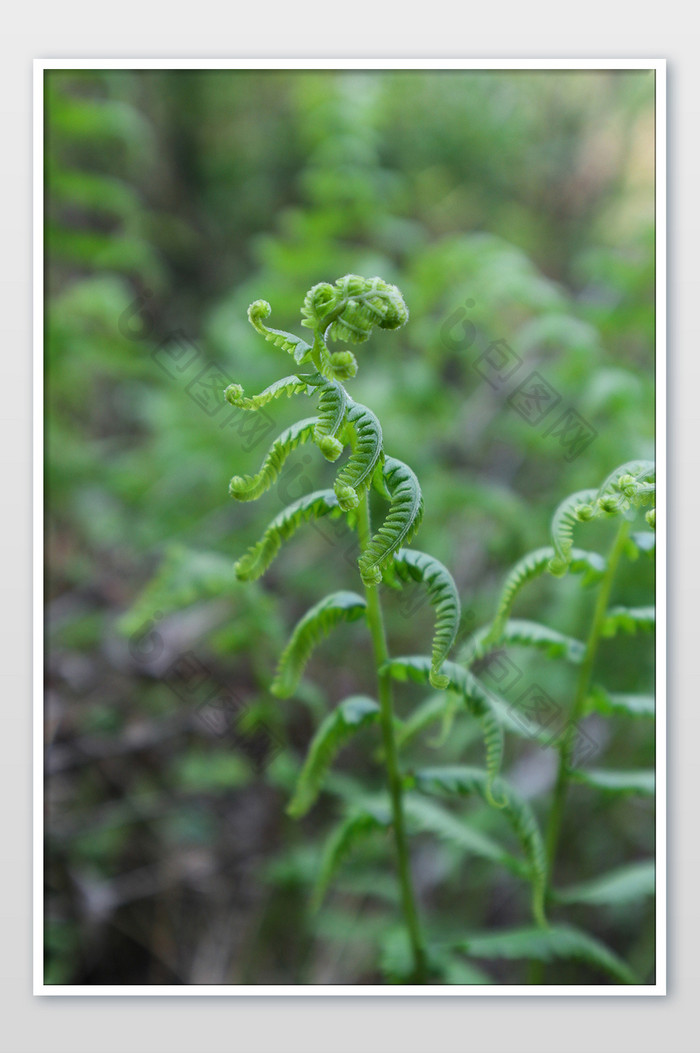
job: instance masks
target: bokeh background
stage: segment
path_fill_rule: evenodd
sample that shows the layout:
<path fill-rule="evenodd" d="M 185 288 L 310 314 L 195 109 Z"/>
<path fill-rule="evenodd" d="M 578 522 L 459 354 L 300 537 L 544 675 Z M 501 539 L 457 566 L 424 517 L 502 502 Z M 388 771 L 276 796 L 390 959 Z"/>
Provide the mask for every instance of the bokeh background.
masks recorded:
<path fill-rule="evenodd" d="M 349 625 L 317 651 L 297 698 L 282 704 L 267 692 L 277 655 L 297 617 L 330 589 L 355 586 L 351 538 L 331 524 L 301 531 L 261 583 L 241 585 L 231 565 L 286 500 L 330 480 L 329 466 L 299 455 L 283 485 L 253 505 L 236 505 L 227 495 L 228 478 L 257 466 L 272 435 L 228 415 L 219 393 L 233 379 L 254 392 L 288 371 L 288 360 L 249 328 L 245 308 L 261 296 L 273 305 L 271 324 L 301 333 L 299 307 L 308 287 L 352 271 L 398 283 L 412 312 L 408 326 L 361 345 L 353 395 L 373 408 L 383 423 L 386 449 L 412 464 L 423 486 L 427 509 L 418 544 L 450 566 L 462 595 L 466 631 L 489 620 L 506 568 L 528 549 L 547 543 L 550 514 L 567 493 L 598 484 L 619 462 L 654 455 L 654 81 L 649 72 L 50 71 L 46 75 L 46 437 L 47 545 L 46 980 L 52 984 L 377 983 L 376 944 L 394 918 L 395 900 L 385 844 L 347 869 L 319 919 L 309 916 L 308 891 L 338 799 L 359 784 L 379 785 L 370 734 L 344 752 L 330 792 L 301 824 L 283 812 L 311 732 L 333 703 L 353 692 L 372 692 L 373 672 L 361 627 Z M 433 931 L 495 927 L 527 920 L 527 891 L 510 877 L 427 837 L 416 840 L 414 866 L 422 905 Z M 634 798 L 602 802 L 582 788 L 570 797 L 558 877 L 570 883 L 653 853 L 653 802 Z M 648 900 L 568 914 L 604 939 L 648 979 L 654 975 L 653 902 Z M 648 691 L 653 671 L 650 638 L 606 643 L 599 676 L 613 689 Z M 581 634 L 591 610 L 575 582 L 533 587 L 521 610 Z M 607 763 L 640 769 L 654 763 L 650 729 L 612 721 L 591 728 Z M 535 744 L 507 750 L 507 773 L 536 808 L 552 779 L 554 756 Z M 409 598 L 389 598 L 389 629 L 395 654 L 424 651 L 432 613 Z M 561 401 L 546 421 L 527 420 L 508 399 L 534 369 Z M 643 558 L 623 570 L 615 591 L 629 604 L 649 602 L 654 563 Z M 524 362 L 515 378 L 489 384 L 481 356 L 500 340 Z M 568 697 L 571 671 L 520 656 L 521 667 L 556 697 Z M 590 438 L 577 453 L 546 429 L 562 408 L 581 418 Z M 523 982 L 521 963 L 484 967 L 484 982 Z M 479 749 L 468 727 L 453 733 L 446 748 L 453 760 Z M 273 405 L 268 426 L 280 430 L 302 413 L 291 403 Z M 600 980 L 582 966 L 561 964 L 559 983 Z M 488 811 L 463 807 L 464 816 L 489 832 Z M 586 543 L 607 545 L 606 524 L 590 528 Z M 404 714 L 422 695 L 407 686 L 399 706 Z"/>

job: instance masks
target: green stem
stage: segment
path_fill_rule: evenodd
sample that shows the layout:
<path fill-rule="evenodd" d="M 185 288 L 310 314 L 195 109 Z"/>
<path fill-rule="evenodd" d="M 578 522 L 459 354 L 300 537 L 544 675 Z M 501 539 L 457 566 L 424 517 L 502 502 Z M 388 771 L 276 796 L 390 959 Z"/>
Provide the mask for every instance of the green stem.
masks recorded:
<path fill-rule="evenodd" d="M 556 859 L 569 780 L 572 756 L 578 722 L 583 715 L 610 597 L 613 582 L 628 537 L 630 526 L 629 521 L 623 519 L 616 535 L 607 562 L 606 570 L 599 587 L 588 637 L 577 681 L 573 704 L 564 733 L 558 745 L 559 761 L 556 781 L 545 836 L 545 846 L 547 866 L 547 874 L 545 890 L 545 903 L 550 893 L 552 872 Z M 530 983 L 542 983 L 543 963 L 534 963 L 530 976 Z"/>
<path fill-rule="evenodd" d="M 378 672 L 378 689 L 380 708 L 380 719 L 388 783 L 391 801 L 394 837 L 403 911 L 414 963 L 414 983 L 423 984 L 427 982 L 427 958 L 420 925 L 411 875 L 403 806 L 403 787 L 394 732 L 393 691 L 390 674 Z M 373 644 L 376 664 L 378 671 L 389 659 L 382 609 L 378 586 L 365 583 L 365 591 L 367 602 L 367 617 Z M 365 551 L 371 536 L 369 496 L 368 490 L 358 508 L 358 530 L 361 550 Z"/>

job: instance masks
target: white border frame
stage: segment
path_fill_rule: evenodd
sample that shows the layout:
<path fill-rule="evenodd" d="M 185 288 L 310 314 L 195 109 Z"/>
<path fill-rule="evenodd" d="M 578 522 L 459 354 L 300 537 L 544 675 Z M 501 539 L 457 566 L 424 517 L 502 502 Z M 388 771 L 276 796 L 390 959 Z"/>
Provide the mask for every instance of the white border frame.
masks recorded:
<path fill-rule="evenodd" d="M 33 215 L 33 575 L 33 994 L 51 996 L 191 996 L 307 996 L 450 997 L 569 996 L 642 997 L 666 995 L 667 964 L 666 919 L 667 857 L 667 744 L 666 697 L 667 445 L 666 184 L 666 60 L 662 59 L 359 59 L 89 59 L 34 59 Z M 282 69 L 327 70 L 343 69 L 554 70 L 647 70 L 655 72 L 656 338 L 656 457 L 657 463 L 656 672 L 656 984 L 627 987 L 596 985 L 555 985 L 532 987 L 523 985 L 422 987 L 415 985 L 388 988 L 371 985 L 198 985 L 194 986 L 150 985 L 45 985 L 44 980 L 44 754 L 44 667 L 44 533 L 44 336 L 44 196 L 44 71 L 57 69 Z"/>

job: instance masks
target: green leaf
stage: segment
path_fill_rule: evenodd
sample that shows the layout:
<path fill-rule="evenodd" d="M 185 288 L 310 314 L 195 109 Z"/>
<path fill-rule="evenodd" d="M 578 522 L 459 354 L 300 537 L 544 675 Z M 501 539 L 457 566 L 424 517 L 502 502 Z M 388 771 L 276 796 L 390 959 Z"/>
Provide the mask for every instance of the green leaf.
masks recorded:
<path fill-rule="evenodd" d="M 639 980 L 624 962 L 601 942 L 569 925 L 557 925 L 549 928 L 531 927 L 472 935 L 449 944 L 474 958 L 515 960 L 522 959 L 548 962 L 563 959 L 579 959 L 626 984 L 638 984 Z"/>
<path fill-rule="evenodd" d="M 517 875 L 529 879 L 528 868 L 515 856 L 510 853 L 495 841 L 439 805 L 417 795 L 408 793 L 404 797 L 404 809 L 410 832 L 416 833 L 428 833 L 466 853 L 498 863 Z"/>
<path fill-rule="evenodd" d="M 552 519 L 551 526 L 552 539 L 555 555 L 549 564 L 549 571 L 559 577 L 566 572 L 569 565 L 573 543 L 573 530 L 577 523 L 590 520 L 601 514 L 600 510 L 596 508 L 595 503 L 598 493 L 594 488 L 577 492 L 566 497 L 557 508 Z"/>
<path fill-rule="evenodd" d="M 479 719 L 485 744 L 489 779 L 492 783 L 500 769 L 503 750 L 503 741 L 500 720 L 501 714 L 497 711 L 490 693 L 466 670 L 452 662 L 445 661 L 442 668 L 448 681 L 447 688 L 457 694 L 462 700 L 466 709 Z M 395 679 L 400 680 L 410 679 L 421 684 L 429 684 L 432 670 L 432 661 L 426 656 L 412 656 L 392 659 L 381 668 L 388 673 Z M 507 708 L 507 703 L 503 702 L 503 707 Z"/>
<path fill-rule="evenodd" d="M 279 551 L 283 541 L 290 539 L 302 524 L 313 519 L 318 519 L 328 514 L 335 515 L 341 514 L 336 494 L 331 490 L 322 490 L 303 496 L 279 513 L 270 523 L 259 541 L 248 550 L 235 564 L 235 573 L 239 580 L 256 580 L 267 570 Z"/>
<path fill-rule="evenodd" d="M 449 571 L 436 559 L 421 552 L 409 549 L 400 549 L 394 556 L 393 566 L 401 580 L 421 582 L 427 586 L 429 599 L 436 612 L 436 622 L 432 648 L 432 664 L 430 678 L 433 688 L 444 689 L 448 684 L 448 678 L 440 674 L 441 666 L 455 640 L 461 615 L 461 607 L 456 585 Z"/>
<path fill-rule="evenodd" d="M 348 460 L 337 476 L 334 486 L 341 507 L 348 510 L 358 507 L 361 492 L 369 486 L 375 469 L 382 456 L 382 432 L 380 423 L 374 413 L 366 407 L 348 398 L 348 409 L 345 415 L 344 440 L 351 443 L 352 451 Z"/>
<path fill-rule="evenodd" d="M 391 821 L 391 812 L 388 800 L 381 800 L 365 803 L 356 807 L 332 832 L 327 841 L 324 848 L 317 879 L 312 896 L 312 909 L 319 908 L 334 877 L 341 864 L 359 843 L 378 830 L 389 828 Z"/>
<path fill-rule="evenodd" d="M 336 281 L 334 285 L 321 283 L 313 287 L 306 295 L 302 312 L 302 325 L 324 334 L 327 339 L 357 343 L 366 342 L 375 326 L 385 329 L 395 329 L 405 324 L 408 319 L 408 310 L 399 289 L 377 277 L 367 278 L 349 273 Z"/>
<path fill-rule="evenodd" d="M 290 454 L 299 446 L 312 439 L 317 418 L 307 418 L 294 424 L 283 432 L 275 439 L 267 453 L 259 472 L 252 476 L 235 476 L 230 480 L 229 491 L 232 496 L 241 501 L 255 500 L 273 484 Z"/>
<path fill-rule="evenodd" d="M 352 696 L 339 704 L 336 709 L 325 718 L 313 738 L 295 790 L 294 796 L 287 808 L 288 814 L 294 818 L 300 818 L 307 813 L 314 803 L 320 791 L 325 775 L 335 756 L 342 746 L 360 730 L 377 720 L 381 708 L 374 700 L 365 696 Z"/>
<path fill-rule="evenodd" d="M 619 632 L 631 634 L 641 631 L 653 631 L 655 627 L 655 606 L 632 608 L 619 606 L 612 608 L 607 612 L 601 633 L 605 637 L 613 637 Z"/>
<path fill-rule="evenodd" d="M 295 394 L 307 392 L 307 382 L 297 375 L 286 377 L 276 381 L 257 395 L 245 396 L 243 386 L 236 384 L 231 384 L 225 390 L 224 394 L 227 401 L 235 407 L 247 410 L 256 410 L 262 408 L 270 402 L 282 396 L 290 397 Z"/>
<path fill-rule="evenodd" d="M 543 624 L 523 619 L 510 619 L 501 627 L 498 639 L 494 642 L 490 641 L 491 630 L 475 634 L 469 642 L 469 649 L 463 660 L 470 665 L 496 649 L 507 645 L 516 646 L 531 647 L 541 650 L 550 658 L 562 657 L 575 665 L 582 661 L 586 646 L 580 641 L 565 635 Z"/>
<path fill-rule="evenodd" d="M 340 455 L 343 448 L 343 443 L 338 437 L 338 433 L 341 429 L 345 420 L 349 398 L 343 385 L 328 379 L 317 373 L 307 381 L 319 390 L 318 419 L 314 432 L 314 441 L 328 460 L 334 462 Z"/>
<path fill-rule="evenodd" d="M 655 891 L 655 864 L 652 859 L 627 865 L 586 882 L 555 892 L 555 897 L 559 902 L 569 904 L 582 904 L 592 906 L 605 906 L 625 903 L 654 895 Z"/>
<path fill-rule="evenodd" d="M 421 490 L 416 476 L 408 466 L 395 458 L 387 457 L 383 468 L 383 480 L 391 496 L 391 505 L 390 510 L 380 529 L 372 538 L 359 561 L 360 570 L 363 581 L 367 584 L 378 584 L 381 580 L 382 569 L 390 562 L 393 555 L 402 545 L 410 543 L 418 528 L 423 514 L 423 502 Z"/>
<path fill-rule="evenodd" d="M 606 512 L 626 511 L 632 502 L 637 505 L 647 503 L 655 497 L 655 483 L 651 481 L 655 476 L 655 465 L 653 461 L 635 460 L 619 466 L 613 470 L 600 487 L 597 496 L 597 502 Z"/>
<path fill-rule="evenodd" d="M 543 842 L 535 815 L 527 801 L 502 779 L 497 779 L 493 784 L 493 792 L 498 800 L 498 807 L 511 826 L 521 844 L 529 866 L 533 890 L 533 913 L 538 923 L 544 923 L 544 897 L 546 882 L 546 863 Z M 488 775 L 478 769 L 464 766 L 447 766 L 421 769 L 415 773 L 415 786 L 423 792 L 451 795 L 479 795 L 491 804 L 491 782 Z"/>
<path fill-rule="evenodd" d="M 577 769 L 570 772 L 571 780 L 594 788 L 606 793 L 624 795 L 628 794 L 653 797 L 655 792 L 655 772 L 650 770 L 611 771 L 605 770 Z"/>
<path fill-rule="evenodd" d="M 533 551 L 516 563 L 508 574 L 499 599 L 496 615 L 491 628 L 485 638 L 486 645 L 498 640 L 518 594 L 527 584 L 549 570 L 550 564 L 558 554 L 552 546 L 546 546 Z M 569 571 L 584 574 L 584 585 L 592 583 L 600 579 L 605 570 L 606 564 L 604 558 L 595 552 L 589 552 L 579 549 L 571 549 Z"/>
<path fill-rule="evenodd" d="M 264 319 L 268 318 L 271 313 L 271 306 L 267 301 L 259 300 L 251 304 L 248 309 L 248 318 L 252 326 L 270 342 L 293 356 L 296 363 L 301 364 L 310 360 L 312 349 L 310 345 L 300 338 L 287 332 L 267 327 L 264 323 Z"/>
<path fill-rule="evenodd" d="M 340 591 L 326 597 L 309 610 L 296 625 L 289 642 L 280 658 L 277 671 L 271 687 L 272 692 L 279 697 L 289 697 L 294 693 L 310 655 L 320 638 L 341 622 L 355 621 L 364 615 L 366 608 L 366 600 L 354 592 Z"/>
<path fill-rule="evenodd" d="M 606 715 L 620 715 L 625 716 L 655 718 L 655 701 L 654 696 L 649 696 L 633 694 L 611 693 L 599 685 L 595 685 L 586 701 L 587 712 L 596 712 Z"/>
<path fill-rule="evenodd" d="M 655 484 L 650 481 L 655 471 L 653 462 L 635 461 L 621 465 L 610 474 L 598 490 L 585 490 L 568 496 L 555 511 L 551 526 L 552 538 L 555 554 L 549 565 L 550 571 L 557 576 L 565 573 L 571 560 L 574 527 L 579 522 L 592 520 L 601 516 L 627 512 L 631 504 L 640 505 L 654 500 Z"/>

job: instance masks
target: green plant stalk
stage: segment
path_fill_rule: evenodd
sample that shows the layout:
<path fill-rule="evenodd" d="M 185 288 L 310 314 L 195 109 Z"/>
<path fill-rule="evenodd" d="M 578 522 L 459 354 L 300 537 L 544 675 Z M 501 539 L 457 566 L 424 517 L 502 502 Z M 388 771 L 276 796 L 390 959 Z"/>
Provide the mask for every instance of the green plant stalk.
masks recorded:
<path fill-rule="evenodd" d="M 574 700 L 565 731 L 558 748 L 559 762 L 552 803 L 548 818 L 545 836 L 545 846 L 547 865 L 547 874 L 545 890 L 545 904 L 550 895 L 551 879 L 559 841 L 568 786 L 571 760 L 577 725 L 583 715 L 610 597 L 613 582 L 630 530 L 630 522 L 624 519 L 619 527 L 608 557 L 606 570 L 599 587 L 583 659 L 579 671 Z M 543 963 L 535 962 L 531 970 L 530 982 L 534 984 L 541 983 L 544 971 Z"/>
<path fill-rule="evenodd" d="M 411 875 L 403 806 L 403 787 L 394 732 L 393 689 L 390 675 L 378 671 L 389 659 L 382 609 L 378 585 L 364 584 L 367 603 L 367 615 L 378 673 L 378 690 L 380 709 L 380 720 L 387 776 L 392 808 L 392 822 L 403 911 L 414 963 L 414 981 L 419 984 L 427 983 L 427 958 L 418 913 Z M 361 550 L 365 551 L 371 536 L 369 498 L 367 490 L 358 507 L 358 531 Z"/>

